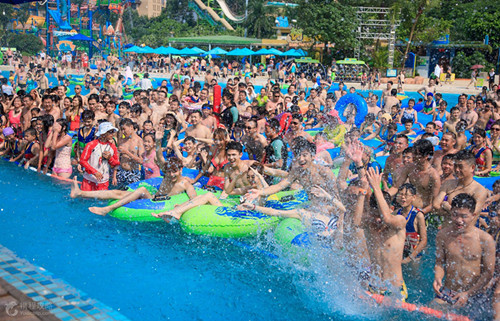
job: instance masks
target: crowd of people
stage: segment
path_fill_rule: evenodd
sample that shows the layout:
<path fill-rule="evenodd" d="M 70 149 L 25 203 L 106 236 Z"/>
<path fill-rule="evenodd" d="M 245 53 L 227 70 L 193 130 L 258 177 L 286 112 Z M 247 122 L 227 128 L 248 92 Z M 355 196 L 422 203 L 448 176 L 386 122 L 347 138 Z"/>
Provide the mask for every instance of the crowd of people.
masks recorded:
<path fill-rule="evenodd" d="M 427 254 L 428 229 L 437 227 L 434 288 L 437 298 L 430 304 L 442 310 L 452 310 L 467 314 L 479 307 L 494 311 L 496 318 L 500 320 L 500 264 L 495 260 L 500 244 L 500 221 L 497 214 L 500 209 L 500 183 L 496 182 L 491 192 L 474 180 L 474 176 L 486 177 L 496 173 L 500 155 L 500 91 L 497 84 L 475 96 L 460 95 L 457 104 L 450 108 L 432 79 L 420 91 L 421 101 L 411 100 L 403 107 L 392 82 L 388 82 L 380 98 L 372 93 L 366 97 L 367 115 L 361 124 L 356 123 L 357 106 L 349 105 L 340 115 L 335 108 L 336 102 L 345 94 L 358 94 L 355 88 L 345 89 L 343 82 L 334 87 L 328 79 L 322 79 L 312 85 L 302 76 L 290 78 L 286 92 L 282 92 L 278 78 L 257 89 L 249 75 L 229 76 L 221 93 L 218 73 L 208 65 L 195 67 L 205 72 L 205 83 L 193 81 L 190 67 L 175 68 L 169 81 L 165 80 L 156 85 L 148 75 L 133 74 L 129 65 L 121 73 L 118 67 L 105 68 L 82 85 L 74 85 L 74 96 L 68 96 L 67 75 L 62 73 L 57 84 L 49 84 L 46 72 L 53 72 L 36 64 L 30 67 L 20 65 L 12 78 L 3 80 L 0 114 L 1 138 L 0 155 L 9 161 L 66 179 L 74 176 L 70 197 L 81 197 L 118 200 L 112 205 L 88 208 L 95 214 L 104 215 L 137 199 L 163 200 L 176 194 L 187 193 L 189 201 L 169 211 L 153 215 L 166 219 L 179 218 L 189 209 L 204 204 L 222 206 L 221 200 L 231 195 L 241 195 L 239 209 L 256 211 L 273 216 L 298 218 L 316 234 L 321 243 L 335 251 L 344 249 L 348 264 L 356 270 L 361 284 L 372 292 L 405 300 L 408 296 L 402 267 L 417 264 Z M 267 196 L 286 189 L 302 189 L 309 195 L 309 206 L 300 209 L 280 210 L 264 207 Z M 163 175 L 163 181 L 154 195 L 145 188 L 129 191 L 128 184 Z M 219 198 L 213 193 L 197 195 L 194 186 L 200 185 L 203 177 L 208 177 L 205 188 L 223 191 Z M 39 86 L 31 87 L 27 80 L 33 66 L 36 71 Z M 183 177 L 183 168 L 198 170 L 195 178 Z M 417 120 L 431 114 L 432 121 L 422 124 Z M 379 156 L 387 156 L 384 167 L 377 162 Z M 81 187 L 75 175 L 82 177 Z M 306 129 L 316 129 L 313 136 Z M 130 90 L 131 98 L 123 98 Z M 83 86 L 89 94 L 82 95 Z"/>

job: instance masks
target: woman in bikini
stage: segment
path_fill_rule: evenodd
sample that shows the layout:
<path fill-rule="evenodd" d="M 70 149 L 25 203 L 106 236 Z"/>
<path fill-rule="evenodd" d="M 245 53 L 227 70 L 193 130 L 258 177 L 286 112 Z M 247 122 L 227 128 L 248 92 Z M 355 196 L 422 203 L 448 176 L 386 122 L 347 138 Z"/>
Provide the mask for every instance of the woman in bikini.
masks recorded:
<path fill-rule="evenodd" d="M 56 121 L 53 126 L 47 138 L 45 148 L 49 148 L 53 151 L 55 151 L 55 157 L 54 164 L 52 170 L 55 175 L 66 178 L 70 177 L 72 173 L 71 157 L 72 147 L 72 137 L 68 133 L 68 121 L 61 118 Z"/>
<path fill-rule="evenodd" d="M 11 102 L 8 107 L 8 122 L 7 126 L 12 127 L 16 133 L 16 136 L 20 136 L 19 135 L 22 131 L 22 119 L 21 121 L 22 116 L 23 104 L 22 100 L 19 96 L 15 96 Z"/>
<path fill-rule="evenodd" d="M 79 129 L 80 127 L 80 116 L 83 111 L 83 100 L 81 96 L 76 94 L 72 100 L 71 106 L 66 112 L 66 118 L 69 120 L 70 124 L 70 131 L 75 131 Z"/>
<path fill-rule="evenodd" d="M 486 133 L 483 129 L 477 128 L 474 131 L 473 139 L 474 145 L 471 145 L 471 150 L 474 154 L 476 159 L 476 167 L 475 176 L 488 176 L 492 168 L 492 153 L 491 149 L 487 146 L 486 141 Z"/>

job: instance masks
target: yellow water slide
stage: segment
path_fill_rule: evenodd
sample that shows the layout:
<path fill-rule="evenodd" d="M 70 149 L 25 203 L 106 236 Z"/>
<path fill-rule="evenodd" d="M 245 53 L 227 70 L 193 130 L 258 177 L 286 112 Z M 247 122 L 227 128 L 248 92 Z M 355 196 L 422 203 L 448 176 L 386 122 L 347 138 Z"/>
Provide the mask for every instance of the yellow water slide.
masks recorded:
<path fill-rule="evenodd" d="M 223 18 L 222 18 L 211 8 L 205 5 L 202 1 L 203 0 L 194 0 L 197 5 L 203 10 L 209 13 L 210 15 L 214 20 L 215 21 L 220 22 L 226 29 L 234 31 L 234 29 L 228 22 L 228 21 Z"/>

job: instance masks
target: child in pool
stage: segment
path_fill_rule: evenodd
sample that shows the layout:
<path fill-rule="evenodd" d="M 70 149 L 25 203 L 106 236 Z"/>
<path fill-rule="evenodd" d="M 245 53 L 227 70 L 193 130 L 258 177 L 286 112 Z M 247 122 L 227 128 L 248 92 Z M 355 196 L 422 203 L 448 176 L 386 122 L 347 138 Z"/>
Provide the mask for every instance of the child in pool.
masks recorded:
<path fill-rule="evenodd" d="M 81 191 L 75 177 L 72 185 L 70 197 L 73 198 L 81 197 L 86 198 L 95 198 L 103 200 L 117 200 L 119 201 L 109 206 L 101 207 L 89 207 L 89 211 L 95 214 L 104 215 L 118 208 L 138 199 L 145 199 L 160 200 L 165 197 L 185 193 L 192 199 L 196 197 L 196 192 L 194 188 L 187 178 L 182 177 L 182 162 L 176 158 L 168 158 L 162 165 L 162 169 L 164 173 L 164 177 L 156 194 L 152 195 L 145 187 L 141 187 L 134 191 L 110 190 L 88 191 Z"/>

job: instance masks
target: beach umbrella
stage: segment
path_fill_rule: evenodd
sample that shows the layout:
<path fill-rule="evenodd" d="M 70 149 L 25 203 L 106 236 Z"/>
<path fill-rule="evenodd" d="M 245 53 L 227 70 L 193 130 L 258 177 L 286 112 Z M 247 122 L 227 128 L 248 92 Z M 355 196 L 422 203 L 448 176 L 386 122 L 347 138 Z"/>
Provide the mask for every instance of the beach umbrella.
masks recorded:
<path fill-rule="evenodd" d="M 282 56 L 283 54 L 283 52 L 279 50 L 274 48 L 270 48 L 269 51 L 270 53 L 269 54 L 278 56 Z"/>
<path fill-rule="evenodd" d="M 282 56 L 299 57 L 303 56 L 302 55 L 294 49 L 291 49 L 287 51 L 282 53 Z"/>
<path fill-rule="evenodd" d="M 181 55 L 192 56 L 200 54 L 198 52 L 187 47 L 186 47 L 181 50 L 180 50 L 179 54 Z"/>
<path fill-rule="evenodd" d="M 126 52 L 135 52 L 133 53 L 139 52 L 137 51 L 141 49 L 141 48 L 137 46 L 135 46 L 135 45 L 123 51 Z"/>
<path fill-rule="evenodd" d="M 255 52 L 250 49 L 246 48 L 242 48 L 244 49 L 241 49 L 241 54 L 239 55 L 244 56 L 249 56 L 254 54 Z"/>
<path fill-rule="evenodd" d="M 473 65 L 470 69 L 480 69 L 484 68 L 484 66 L 479 64 L 477 64 Z"/>
<path fill-rule="evenodd" d="M 235 49 L 226 53 L 227 56 L 240 56 L 244 55 L 242 53 L 242 49 L 238 48 Z"/>
<path fill-rule="evenodd" d="M 191 50 L 197 52 L 197 54 L 205 54 L 206 52 L 206 51 L 197 47 L 193 47 L 192 49 L 191 47 Z"/>
<path fill-rule="evenodd" d="M 143 47 L 141 48 L 141 52 L 140 53 L 148 54 L 153 53 L 154 53 L 154 49 L 148 46 Z"/>
<path fill-rule="evenodd" d="M 168 47 L 162 47 L 164 46 L 157 48 L 156 47 L 155 52 L 156 54 L 165 55 L 179 55 L 181 51 L 177 49 L 170 46 Z"/>
<path fill-rule="evenodd" d="M 218 47 L 217 47 L 213 49 L 212 49 L 205 54 L 212 55 L 212 56 L 215 55 L 224 55 L 228 53 L 228 52 Z"/>

